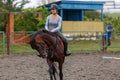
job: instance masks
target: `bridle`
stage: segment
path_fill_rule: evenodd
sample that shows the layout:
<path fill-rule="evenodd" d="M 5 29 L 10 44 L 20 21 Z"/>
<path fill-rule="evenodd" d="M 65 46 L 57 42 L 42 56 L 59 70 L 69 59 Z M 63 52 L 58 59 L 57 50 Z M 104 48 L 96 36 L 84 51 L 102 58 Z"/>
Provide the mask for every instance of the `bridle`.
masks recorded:
<path fill-rule="evenodd" d="M 40 50 L 42 50 L 42 47 L 47 54 L 44 55 L 47 57 L 53 58 L 52 57 L 54 56 L 53 52 L 54 54 L 54 50 L 52 49 L 56 48 L 57 44 L 57 37 L 55 37 L 55 44 L 49 45 L 50 46 L 46 45 L 48 46 L 44 45 L 48 43 L 43 44 L 42 42 L 36 42 L 36 44 L 40 45 L 38 46 Z M 40 51 L 39 52 L 43 57 L 43 51 Z"/>

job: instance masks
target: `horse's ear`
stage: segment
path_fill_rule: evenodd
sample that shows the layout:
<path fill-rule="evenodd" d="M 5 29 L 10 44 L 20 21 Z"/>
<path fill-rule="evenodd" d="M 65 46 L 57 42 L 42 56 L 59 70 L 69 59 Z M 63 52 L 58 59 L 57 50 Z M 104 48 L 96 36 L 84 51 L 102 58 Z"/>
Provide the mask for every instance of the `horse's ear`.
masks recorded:
<path fill-rule="evenodd" d="M 41 30 L 44 32 L 49 32 L 46 30 Z"/>

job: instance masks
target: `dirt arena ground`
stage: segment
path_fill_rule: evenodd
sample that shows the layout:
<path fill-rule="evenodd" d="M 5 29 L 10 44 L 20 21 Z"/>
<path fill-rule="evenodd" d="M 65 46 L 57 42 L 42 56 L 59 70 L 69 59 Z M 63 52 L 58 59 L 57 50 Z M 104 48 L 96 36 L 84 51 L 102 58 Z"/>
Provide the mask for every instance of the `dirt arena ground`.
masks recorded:
<path fill-rule="evenodd" d="M 63 66 L 64 80 L 120 80 L 120 60 L 108 59 L 102 59 L 102 56 L 107 56 L 120 57 L 120 53 L 118 52 L 115 53 L 111 52 L 109 53 L 94 53 L 90 54 L 86 53 L 82 54 L 75 54 L 68 57 L 66 57 L 65 62 Z M 6 56 L 0 57 L 0 80 L 49 80 L 48 67 L 45 59 L 40 58 L 35 55 L 19 55 L 15 56 L 11 55 L 12 56 Z"/>

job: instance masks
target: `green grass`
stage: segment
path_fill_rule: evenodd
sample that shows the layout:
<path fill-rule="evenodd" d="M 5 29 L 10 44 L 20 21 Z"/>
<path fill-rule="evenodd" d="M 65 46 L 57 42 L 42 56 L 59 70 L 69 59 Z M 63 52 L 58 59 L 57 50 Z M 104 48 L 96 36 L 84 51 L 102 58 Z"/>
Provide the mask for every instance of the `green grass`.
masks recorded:
<path fill-rule="evenodd" d="M 22 45 L 18 44 L 20 45 L 16 44 L 18 45 L 11 45 L 10 48 L 10 54 L 15 54 L 13 55 L 20 54 L 36 54 L 37 52 L 37 51 L 32 49 L 29 44 Z M 0 54 L 2 55 L 3 54 L 7 54 L 7 46 L 6 44 L 4 48 L 3 45 L 0 45 L 1 49 L 0 47 Z"/>
<path fill-rule="evenodd" d="M 83 52 L 89 52 L 100 51 L 101 47 L 100 41 L 69 41 L 69 48 L 70 52 L 74 53 Z"/>
<path fill-rule="evenodd" d="M 111 46 L 109 46 L 108 51 L 120 51 L 120 40 L 111 40 Z"/>
<path fill-rule="evenodd" d="M 28 44 L 21 45 L 17 44 L 18 45 L 12 45 L 11 48 L 11 53 L 14 54 L 33 54 L 37 53 L 37 51 L 32 49 L 30 45 Z"/>
<path fill-rule="evenodd" d="M 70 52 L 73 53 L 74 53 L 88 52 L 91 53 L 101 51 L 102 45 L 101 46 L 101 41 L 89 41 L 85 40 L 87 41 L 69 41 L 68 44 L 69 42 L 68 47 Z M 17 55 L 18 54 L 38 54 L 38 52 L 37 51 L 32 49 L 29 44 L 25 44 L 27 45 L 12 45 L 11 48 L 11 52 L 9 53 Z M 108 51 L 120 51 L 120 40 L 112 40 L 112 44 L 111 45 L 108 49 Z M 1 50 L 3 50 L 3 48 L 0 49 Z M 1 44 L 0 46 L 2 47 Z M 6 55 L 6 52 L 5 53 Z"/>
<path fill-rule="evenodd" d="M 69 44 L 69 49 L 72 53 L 81 52 L 92 52 L 101 51 L 102 45 L 101 46 L 101 41 L 76 41 L 78 42 L 74 41 L 70 41 Z M 108 51 L 120 51 L 120 40 L 111 40 L 111 45 L 112 46 L 108 47 Z"/>

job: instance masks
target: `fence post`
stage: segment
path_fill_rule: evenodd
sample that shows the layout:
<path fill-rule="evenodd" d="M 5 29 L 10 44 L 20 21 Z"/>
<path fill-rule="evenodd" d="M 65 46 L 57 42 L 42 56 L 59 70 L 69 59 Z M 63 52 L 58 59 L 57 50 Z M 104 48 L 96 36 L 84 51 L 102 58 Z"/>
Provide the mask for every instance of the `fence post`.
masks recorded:
<path fill-rule="evenodd" d="M 10 52 L 10 47 L 13 40 L 13 36 L 14 28 L 14 13 L 10 12 L 8 15 L 8 24 L 6 24 L 7 30 L 6 28 L 7 32 L 6 30 L 7 34 L 7 53 L 9 56 Z"/>
<path fill-rule="evenodd" d="M 37 15 L 38 19 L 42 20 L 42 13 L 38 13 Z"/>

